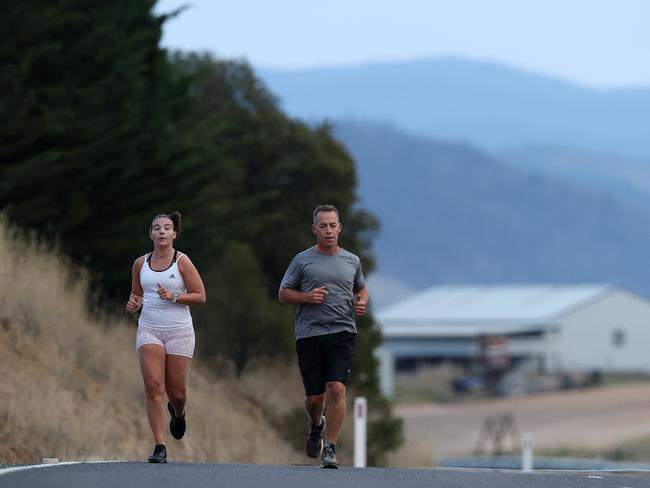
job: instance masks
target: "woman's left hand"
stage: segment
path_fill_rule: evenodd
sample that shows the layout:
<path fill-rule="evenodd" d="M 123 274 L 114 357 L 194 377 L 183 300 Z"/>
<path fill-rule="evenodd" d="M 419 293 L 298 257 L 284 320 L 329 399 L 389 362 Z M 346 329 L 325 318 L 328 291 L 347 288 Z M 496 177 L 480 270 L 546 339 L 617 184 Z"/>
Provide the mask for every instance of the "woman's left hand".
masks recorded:
<path fill-rule="evenodd" d="M 157 282 L 158 288 L 157 292 L 159 296 L 162 300 L 171 301 L 173 300 L 173 295 L 171 291 L 165 288 L 158 283 Z"/>

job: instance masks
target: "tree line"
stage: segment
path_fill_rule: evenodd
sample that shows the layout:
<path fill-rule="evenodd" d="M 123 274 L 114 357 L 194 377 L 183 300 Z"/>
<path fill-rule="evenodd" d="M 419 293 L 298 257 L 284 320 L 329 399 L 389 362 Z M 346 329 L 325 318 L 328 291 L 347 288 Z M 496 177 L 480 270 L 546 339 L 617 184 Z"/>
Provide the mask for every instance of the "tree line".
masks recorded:
<path fill-rule="evenodd" d="M 4 122 L 0 128 L 0 207 L 14 222 L 59 245 L 63 252 L 92 271 L 95 289 L 111 307 L 128 297 L 132 261 L 152 246 L 147 231 L 153 215 L 179 209 L 183 215 L 183 235 L 175 247 L 187 251 L 204 278 L 209 302 L 195 313 L 203 356 L 230 363 L 236 374 L 241 374 L 254 358 L 289 358 L 293 353 L 293 312 L 276 301 L 277 286 L 292 256 L 314 243 L 310 228 L 311 210 L 321 202 L 338 206 L 344 226 L 341 245 L 361 256 L 367 274 L 373 265 L 369 247 L 378 221 L 357 205 L 355 165 L 345 148 L 334 139 L 327 123 L 314 126 L 289 118 L 246 62 L 217 59 L 208 54 L 168 52 L 160 47 L 161 29 L 168 16 L 153 13 L 154 1 L 118 0 L 111 3 L 57 0 L 43 3 L 31 0 L 6 6 L 0 21 L 2 69 L 0 109 Z M 379 395 L 373 352 L 380 339 L 370 316 L 359 321 L 360 343 L 352 385 L 371 399 L 370 455 L 377 462 L 400 441 L 400 425 Z"/>

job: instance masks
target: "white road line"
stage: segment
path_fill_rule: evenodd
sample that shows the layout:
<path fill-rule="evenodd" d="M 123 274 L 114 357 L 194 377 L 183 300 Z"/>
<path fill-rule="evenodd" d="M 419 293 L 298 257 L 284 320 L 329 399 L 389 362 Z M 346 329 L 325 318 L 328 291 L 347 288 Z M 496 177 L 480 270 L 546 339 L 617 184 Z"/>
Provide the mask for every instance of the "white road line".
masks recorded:
<path fill-rule="evenodd" d="M 79 464 L 79 462 L 60 462 L 58 463 L 40 464 L 23 466 L 4 468 L 0 468 L 0 476 L 10 473 L 32 469 L 53 467 L 55 466 L 75 464 Z"/>
<path fill-rule="evenodd" d="M 5 468 L 0 468 L 0 476 L 10 473 L 15 472 L 27 470 L 34 469 L 53 467 L 64 465 L 83 464 L 108 463 L 128 462 L 120 460 L 116 461 L 112 460 L 113 461 L 74 461 L 66 462 L 50 463 L 30 465 L 13 467 Z"/>

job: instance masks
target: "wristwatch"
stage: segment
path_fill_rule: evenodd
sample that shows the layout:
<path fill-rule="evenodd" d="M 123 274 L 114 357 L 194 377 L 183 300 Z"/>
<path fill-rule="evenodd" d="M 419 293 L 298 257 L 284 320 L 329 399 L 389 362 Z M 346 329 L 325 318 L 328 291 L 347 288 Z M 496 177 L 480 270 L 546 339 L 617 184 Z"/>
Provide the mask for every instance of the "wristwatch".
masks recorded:
<path fill-rule="evenodd" d="M 180 293 L 176 291 L 175 290 L 172 294 L 172 302 L 176 303 L 180 295 Z"/>

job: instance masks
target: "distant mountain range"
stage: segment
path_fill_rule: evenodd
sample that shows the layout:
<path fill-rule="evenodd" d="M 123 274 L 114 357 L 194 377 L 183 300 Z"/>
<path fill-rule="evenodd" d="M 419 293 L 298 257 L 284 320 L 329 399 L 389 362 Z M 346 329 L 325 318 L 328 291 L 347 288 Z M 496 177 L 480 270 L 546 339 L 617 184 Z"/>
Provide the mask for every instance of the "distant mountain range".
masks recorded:
<path fill-rule="evenodd" d="M 409 295 L 413 290 L 437 284 L 524 283 L 613 283 L 650 297 L 650 280 L 644 265 L 650 251 L 650 90 L 596 90 L 494 64 L 446 58 L 409 62 L 295 71 L 262 69 L 257 71 L 290 114 L 308 121 L 333 120 L 337 139 L 344 143 L 357 163 L 362 204 L 379 217 L 383 227 L 374 244 L 379 270 L 370 278 L 382 304 Z"/>
<path fill-rule="evenodd" d="M 369 124 L 343 122 L 335 125 L 335 136 L 346 146 L 357 163 L 362 204 L 380 218 L 383 227 L 375 243 L 379 280 L 395 289 L 421 288 L 441 283 L 613 283 L 650 296 L 650 282 L 645 264 L 648 260 L 650 245 L 650 213 L 609 196 L 578 188 L 542 175 L 536 175 L 504 163 L 470 145 L 439 142 L 405 133 L 393 127 Z"/>
<path fill-rule="evenodd" d="M 499 159 L 528 172 L 548 176 L 566 181 L 579 188 L 609 194 L 629 204 L 650 210 L 650 157 L 639 159 L 610 154 L 598 154 L 568 148 L 544 146 L 532 146 L 528 145 L 503 151 L 498 154 Z"/>
<path fill-rule="evenodd" d="M 293 115 L 307 120 L 328 118 L 333 120 L 356 119 L 388 123 L 412 133 L 444 140 L 469 142 L 490 151 L 498 152 L 523 145 L 556 146 L 598 154 L 605 153 L 634 158 L 650 158 L 650 89 L 620 90 L 596 90 L 495 64 L 450 58 L 438 58 L 420 61 L 376 64 L 352 67 L 294 70 L 257 69 L 259 74 L 281 101 L 283 108 Z"/>

